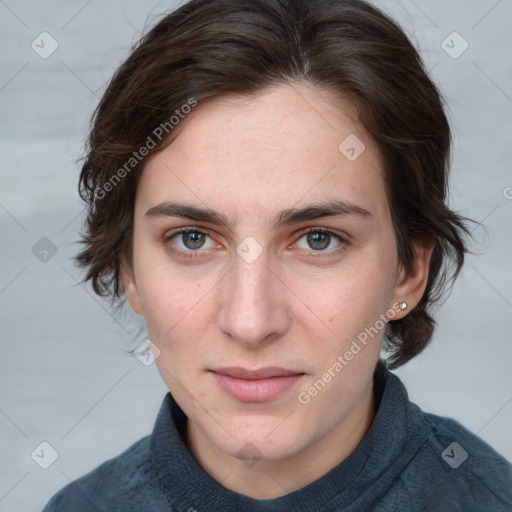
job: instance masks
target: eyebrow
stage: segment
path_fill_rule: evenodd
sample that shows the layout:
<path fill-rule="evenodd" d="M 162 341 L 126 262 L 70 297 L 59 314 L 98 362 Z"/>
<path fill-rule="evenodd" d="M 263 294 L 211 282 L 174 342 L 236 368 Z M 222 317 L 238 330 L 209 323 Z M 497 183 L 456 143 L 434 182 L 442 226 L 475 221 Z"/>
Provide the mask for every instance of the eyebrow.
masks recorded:
<path fill-rule="evenodd" d="M 311 204 L 301 208 L 295 208 L 283 210 L 277 213 L 272 220 L 271 225 L 272 229 L 297 223 L 327 217 L 342 217 L 355 216 L 361 218 L 371 219 L 372 215 L 369 211 L 349 201 L 335 200 L 329 200 L 318 203 Z M 150 208 L 145 214 L 145 218 L 172 217 L 178 217 L 225 227 L 229 229 L 232 228 L 228 219 L 224 214 L 207 208 L 203 208 L 188 204 L 177 202 L 166 201 L 158 204 Z"/>

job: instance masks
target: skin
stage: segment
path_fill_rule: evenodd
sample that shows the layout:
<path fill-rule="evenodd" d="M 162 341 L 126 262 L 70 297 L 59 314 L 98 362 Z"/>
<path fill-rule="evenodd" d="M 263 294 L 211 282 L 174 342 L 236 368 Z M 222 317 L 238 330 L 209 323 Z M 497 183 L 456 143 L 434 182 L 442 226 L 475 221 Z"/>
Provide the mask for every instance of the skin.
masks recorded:
<path fill-rule="evenodd" d="M 399 266 L 396 243 L 376 147 L 361 127 L 349 105 L 312 85 L 279 85 L 253 96 L 224 96 L 199 106 L 181 122 L 178 138 L 146 163 L 138 188 L 134 216 L 133 267 L 123 261 L 122 278 L 128 300 L 134 312 L 144 315 L 152 342 L 161 350 L 155 362 L 165 383 L 188 418 L 186 444 L 201 467 L 224 487 L 255 498 L 278 497 L 313 482 L 347 458 L 362 440 L 374 417 L 373 372 L 381 350 L 383 328 L 306 405 L 299 402 L 298 393 L 311 387 L 351 345 L 358 335 L 392 309 L 395 320 L 407 315 L 420 300 L 426 285 L 433 241 L 418 246 L 414 268 L 408 273 Z M 305 374 L 295 387 L 268 401 L 256 404 L 236 400 L 219 388 L 208 369 L 224 366 L 239 366 L 250 369 L 274 366 L 297 370 Z M 318 218 L 272 228 L 272 219 L 281 211 L 328 200 L 347 200 L 371 212 L 371 217 L 355 215 Z M 146 217 L 147 210 L 164 201 L 177 201 L 217 211 L 227 217 L 230 228 L 180 217 Z M 355 134 L 367 147 L 355 161 L 349 161 L 337 147 L 349 134 Z M 250 235 L 264 251 L 250 264 L 237 254 L 237 247 Z M 311 243 L 304 231 L 308 228 L 327 228 L 342 237 L 319 235 Z M 202 229 L 208 236 L 180 235 L 166 239 L 182 227 Z M 405 301 L 409 307 L 399 312 L 396 304 Z M 249 465 L 239 451 L 255 458 Z"/>

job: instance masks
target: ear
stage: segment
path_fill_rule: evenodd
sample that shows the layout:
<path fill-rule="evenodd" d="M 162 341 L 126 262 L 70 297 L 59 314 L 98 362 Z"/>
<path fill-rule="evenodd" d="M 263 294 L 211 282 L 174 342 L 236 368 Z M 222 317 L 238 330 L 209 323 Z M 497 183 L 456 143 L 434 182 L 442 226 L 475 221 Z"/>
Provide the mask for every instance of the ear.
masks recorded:
<path fill-rule="evenodd" d="M 395 313 L 394 320 L 405 317 L 420 301 L 424 293 L 427 284 L 431 257 L 436 241 L 435 235 L 426 235 L 420 244 L 414 244 L 415 254 L 412 270 L 407 272 L 401 265 L 397 274 L 395 289 L 389 307 L 394 309 Z M 392 307 L 397 303 L 403 302 L 407 303 L 407 308 L 402 311 Z"/>
<path fill-rule="evenodd" d="M 126 296 L 131 307 L 137 314 L 142 314 L 142 308 L 141 310 L 140 300 L 132 266 L 123 258 L 121 262 L 120 269 L 121 278 L 126 295 Z"/>

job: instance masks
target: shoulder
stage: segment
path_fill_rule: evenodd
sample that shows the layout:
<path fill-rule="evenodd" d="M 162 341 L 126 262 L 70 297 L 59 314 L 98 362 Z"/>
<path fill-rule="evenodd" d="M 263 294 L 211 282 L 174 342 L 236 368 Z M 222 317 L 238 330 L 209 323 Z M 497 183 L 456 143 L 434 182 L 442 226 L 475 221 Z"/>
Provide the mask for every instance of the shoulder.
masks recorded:
<path fill-rule="evenodd" d="M 400 488 L 402 494 L 410 496 L 412 502 L 419 505 L 417 510 L 445 511 L 504 512 L 512 512 L 512 465 L 483 440 L 453 419 L 423 412 L 416 405 L 411 404 L 413 413 L 418 415 L 427 426 L 428 438 L 407 466 L 396 483 L 395 489 Z"/>
<path fill-rule="evenodd" d="M 153 486 L 156 484 L 149 456 L 149 448 L 150 436 L 146 436 L 133 444 L 119 455 L 106 461 L 88 473 L 68 484 L 53 496 L 44 508 L 42 512 L 95 512 L 121 510 L 125 511 L 134 510 L 142 510 L 154 494 Z"/>

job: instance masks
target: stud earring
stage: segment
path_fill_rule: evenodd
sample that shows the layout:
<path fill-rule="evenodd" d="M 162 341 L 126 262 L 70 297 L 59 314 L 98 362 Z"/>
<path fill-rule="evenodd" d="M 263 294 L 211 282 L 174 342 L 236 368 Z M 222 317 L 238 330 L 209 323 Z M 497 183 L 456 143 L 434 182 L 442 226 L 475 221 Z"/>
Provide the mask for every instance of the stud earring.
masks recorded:
<path fill-rule="evenodd" d="M 407 303 L 403 302 L 399 304 L 399 306 L 401 310 L 405 310 L 407 307 Z"/>

